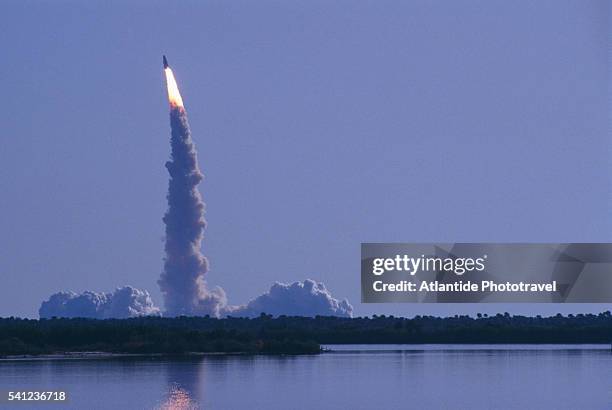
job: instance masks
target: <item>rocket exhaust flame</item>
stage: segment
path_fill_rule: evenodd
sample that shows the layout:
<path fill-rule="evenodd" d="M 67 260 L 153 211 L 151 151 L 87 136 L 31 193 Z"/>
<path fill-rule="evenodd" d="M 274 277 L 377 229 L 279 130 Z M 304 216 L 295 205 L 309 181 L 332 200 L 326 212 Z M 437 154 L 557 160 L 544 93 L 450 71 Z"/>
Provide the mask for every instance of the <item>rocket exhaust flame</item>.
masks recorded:
<path fill-rule="evenodd" d="M 168 98 L 170 105 L 174 107 L 178 107 L 182 108 L 184 107 L 181 95 L 172 71 L 170 67 L 166 67 L 164 70 L 166 79 Z"/>

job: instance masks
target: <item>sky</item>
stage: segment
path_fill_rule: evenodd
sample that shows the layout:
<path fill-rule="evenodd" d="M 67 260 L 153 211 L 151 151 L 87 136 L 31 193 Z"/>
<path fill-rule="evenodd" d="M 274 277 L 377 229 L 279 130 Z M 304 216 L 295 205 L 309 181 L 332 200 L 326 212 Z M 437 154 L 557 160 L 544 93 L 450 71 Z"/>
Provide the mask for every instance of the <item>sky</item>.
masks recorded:
<path fill-rule="evenodd" d="M 501 1 L 497 0 L 433 1 L 241 1 L 129 2 L 5 1 L 0 14 L 1 77 L 3 97 L 0 101 L 0 316 L 36 317 L 40 302 L 59 290 L 108 291 L 127 284 L 148 290 L 159 305 L 163 302 L 156 282 L 163 267 L 163 217 L 168 178 L 164 163 L 169 157 L 169 123 L 161 60 L 166 53 L 182 92 L 205 179 L 201 186 L 209 220 L 202 251 L 210 260 L 209 284 L 223 286 L 232 304 L 244 303 L 267 290 L 275 281 L 288 282 L 310 278 L 324 282 L 336 297 L 349 299 L 358 315 L 384 314 L 405 315 L 510 311 L 527 314 L 606 310 L 611 305 L 468 305 L 360 304 L 360 242 L 612 242 L 610 119 L 610 4 L 606 1 Z"/>

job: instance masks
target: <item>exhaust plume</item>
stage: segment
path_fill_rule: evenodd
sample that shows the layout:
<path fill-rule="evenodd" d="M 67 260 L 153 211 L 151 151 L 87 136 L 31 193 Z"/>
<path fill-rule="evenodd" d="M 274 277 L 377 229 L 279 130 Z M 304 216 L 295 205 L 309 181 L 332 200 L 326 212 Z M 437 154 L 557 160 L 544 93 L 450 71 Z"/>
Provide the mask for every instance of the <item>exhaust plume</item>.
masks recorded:
<path fill-rule="evenodd" d="M 237 306 L 228 305 L 225 293 L 219 286 L 209 290 L 204 280 L 208 269 L 208 262 L 201 249 L 206 222 L 204 217 L 205 205 L 197 186 L 204 178 L 198 166 L 196 150 L 191 135 L 184 104 L 174 76 L 165 56 L 163 62 L 170 108 L 171 144 L 171 158 L 165 165 L 170 176 L 167 196 L 168 208 L 163 218 L 165 226 L 165 249 L 164 268 L 158 281 L 164 299 L 166 316 L 200 316 L 209 315 L 214 317 L 231 316 L 253 317 L 264 313 L 274 315 L 314 316 L 318 315 L 352 317 L 353 308 L 348 301 L 335 299 L 323 283 L 307 280 L 290 284 L 276 283 L 265 293 L 252 300 L 245 305 Z M 122 318 L 146 315 L 160 315 L 160 309 L 154 305 L 148 292 L 126 286 L 109 293 L 100 293 L 89 291 L 78 294 L 71 292 L 61 292 L 54 294 L 46 301 L 42 302 L 39 312 L 41 318 L 59 317 Z"/>
<path fill-rule="evenodd" d="M 198 166 L 196 150 L 192 138 L 183 101 L 172 71 L 164 57 L 165 72 L 170 110 L 171 140 L 171 160 L 165 164 L 170 176 L 167 198 L 168 208 L 163 220 L 165 224 L 165 250 L 164 269 L 158 282 L 164 297 L 167 316 L 192 315 L 209 315 L 218 317 L 226 303 L 225 291 L 218 287 L 209 291 L 205 285 L 204 276 L 208 269 L 208 261 L 201 252 L 201 245 L 206 224 L 204 217 L 205 206 L 198 188 L 203 176 Z"/>

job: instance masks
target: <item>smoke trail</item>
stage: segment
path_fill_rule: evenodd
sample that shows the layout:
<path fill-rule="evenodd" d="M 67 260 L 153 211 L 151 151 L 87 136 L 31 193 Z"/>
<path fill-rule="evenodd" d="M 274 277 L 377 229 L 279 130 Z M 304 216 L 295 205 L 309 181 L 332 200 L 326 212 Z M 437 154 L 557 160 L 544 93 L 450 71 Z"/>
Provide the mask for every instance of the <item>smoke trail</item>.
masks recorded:
<path fill-rule="evenodd" d="M 186 113 L 171 70 L 168 66 L 166 73 L 170 106 L 171 142 L 171 160 L 165 163 L 170 176 L 167 198 L 168 209 L 163 219 L 165 226 L 165 251 L 164 270 L 158 282 L 164 297 L 167 316 L 190 315 L 206 315 L 219 316 L 221 310 L 226 303 L 225 292 L 218 287 L 211 291 L 206 288 L 204 276 L 208 269 L 207 260 L 201 252 L 201 245 L 206 224 L 204 217 L 205 206 L 197 186 L 203 178 L 197 162 L 197 154 L 192 140 Z"/>
<path fill-rule="evenodd" d="M 263 312 L 275 315 L 285 314 L 311 316 L 318 315 L 343 316 L 352 316 L 352 307 L 347 300 L 340 301 L 334 298 L 323 284 L 308 280 L 287 285 L 278 283 L 272 286 L 269 292 L 260 296 L 243 306 L 228 306 L 225 291 L 218 287 L 211 290 L 207 289 L 204 278 L 208 268 L 207 260 L 200 251 L 206 222 L 204 218 L 205 205 L 197 188 L 203 177 L 198 165 L 197 155 L 192 139 L 182 98 L 172 71 L 165 57 L 163 58 L 170 108 L 171 140 L 171 160 L 166 163 L 170 178 L 167 197 L 168 209 L 163 219 L 166 231 L 164 270 L 158 282 L 164 296 L 166 316 L 191 315 L 209 315 L 217 317 L 228 315 L 241 316 L 256 316 Z"/>

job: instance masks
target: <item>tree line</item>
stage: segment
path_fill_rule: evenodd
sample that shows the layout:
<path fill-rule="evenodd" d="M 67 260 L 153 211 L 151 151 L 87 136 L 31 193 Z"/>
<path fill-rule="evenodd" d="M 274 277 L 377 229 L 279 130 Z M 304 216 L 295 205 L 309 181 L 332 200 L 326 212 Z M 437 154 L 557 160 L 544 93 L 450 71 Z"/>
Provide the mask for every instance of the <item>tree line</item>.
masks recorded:
<path fill-rule="evenodd" d="M 380 315 L 352 318 L 328 317 L 274 317 L 265 314 L 253 319 L 245 318 L 179 317 L 175 318 L 147 317 L 102 320 L 57 318 L 41 320 L 13 318 L 0 318 L 0 355 L 35 355 L 68 352 L 90 351 L 116 353 L 142 353 L 183 354 L 193 352 L 206 353 L 210 352 L 260 354 L 311 354 L 321 352 L 321 344 L 511 344 L 612 343 L 612 315 L 607 311 L 599 314 L 556 315 L 549 317 L 512 316 L 508 314 L 445 317 L 423 316 L 408 318 Z"/>

